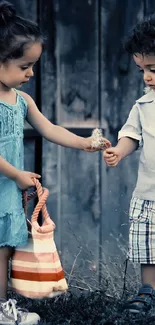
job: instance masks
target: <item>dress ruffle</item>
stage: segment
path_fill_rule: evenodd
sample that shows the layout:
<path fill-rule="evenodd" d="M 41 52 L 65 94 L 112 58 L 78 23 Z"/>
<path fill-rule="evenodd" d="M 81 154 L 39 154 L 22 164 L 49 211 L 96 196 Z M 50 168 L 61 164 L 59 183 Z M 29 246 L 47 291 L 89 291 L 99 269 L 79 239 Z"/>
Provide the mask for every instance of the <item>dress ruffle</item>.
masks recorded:
<path fill-rule="evenodd" d="M 3 218 L 2 216 L 0 219 L 0 247 L 5 246 L 17 247 L 18 246 L 23 246 L 27 243 L 28 237 L 28 233 L 26 220 L 25 215 L 23 210 L 20 211 L 15 211 L 12 213 L 6 213 Z"/>

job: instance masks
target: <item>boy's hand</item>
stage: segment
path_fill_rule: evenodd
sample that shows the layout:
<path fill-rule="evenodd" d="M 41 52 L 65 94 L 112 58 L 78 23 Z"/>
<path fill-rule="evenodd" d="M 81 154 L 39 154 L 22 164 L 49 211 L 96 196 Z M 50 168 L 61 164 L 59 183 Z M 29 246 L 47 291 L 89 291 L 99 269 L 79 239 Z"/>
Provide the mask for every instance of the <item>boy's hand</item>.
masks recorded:
<path fill-rule="evenodd" d="M 111 148 L 106 149 L 103 154 L 103 157 L 108 166 L 114 167 L 118 165 L 119 162 L 122 158 L 121 152 L 120 152 L 119 148 L 115 147 L 111 147 Z"/>
<path fill-rule="evenodd" d="M 88 152 L 94 152 L 104 150 L 107 148 L 110 148 L 111 146 L 111 142 L 107 139 L 103 137 L 102 138 L 102 142 L 100 139 L 100 145 L 98 147 L 94 147 L 92 146 L 93 142 L 93 140 L 94 140 L 92 136 L 84 139 L 85 141 L 84 146 L 84 150 Z"/>
<path fill-rule="evenodd" d="M 21 190 L 25 190 L 29 188 L 29 187 L 33 187 L 34 185 L 33 178 L 35 178 L 39 179 L 41 176 L 35 173 L 27 171 L 18 171 L 18 172 L 14 180 L 18 186 Z"/>

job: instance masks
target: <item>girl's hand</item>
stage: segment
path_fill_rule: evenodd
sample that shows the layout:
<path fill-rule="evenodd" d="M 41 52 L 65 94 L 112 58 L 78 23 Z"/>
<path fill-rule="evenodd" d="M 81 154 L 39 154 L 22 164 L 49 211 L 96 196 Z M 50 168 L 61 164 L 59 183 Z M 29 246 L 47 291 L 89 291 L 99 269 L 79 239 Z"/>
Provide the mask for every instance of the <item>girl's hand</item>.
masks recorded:
<path fill-rule="evenodd" d="M 16 176 L 14 180 L 15 180 L 16 183 L 21 190 L 25 190 L 29 188 L 29 187 L 33 187 L 34 185 L 33 178 L 35 178 L 39 179 L 41 176 L 35 173 L 27 171 L 19 171 Z"/>
<path fill-rule="evenodd" d="M 93 148 L 92 144 L 94 139 L 92 138 L 94 137 L 89 137 L 84 139 L 85 141 L 84 146 L 84 150 L 88 152 L 94 152 L 104 150 L 107 148 L 110 148 L 111 146 L 111 142 L 107 139 L 103 137 L 102 138 L 102 142 L 100 139 L 100 145 L 97 147 Z"/>
<path fill-rule="evenodd" d="M 114 167 L 118 165 L 119 162 L 122 158 L 122 156 L 119 148 L 115 147 L 111 147 L 111 148 L 106 149 L 103 154 L 103 157 L 108 166 Z"/>

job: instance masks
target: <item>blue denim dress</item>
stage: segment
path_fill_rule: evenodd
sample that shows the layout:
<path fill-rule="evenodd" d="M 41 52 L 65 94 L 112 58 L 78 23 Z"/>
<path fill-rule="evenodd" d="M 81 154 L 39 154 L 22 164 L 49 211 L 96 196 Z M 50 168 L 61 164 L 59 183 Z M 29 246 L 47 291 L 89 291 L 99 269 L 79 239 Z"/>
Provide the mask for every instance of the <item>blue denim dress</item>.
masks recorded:
<path fill-rule="evenodd" d="M 28 237 L 26 221 L 24 212 L 22 204 L 22 191 L 18 187 L 14 181 L 6 177 L 0 172 L 0 247 L 9 246 L 13 247 L 25 245 Z M 24 121 L 27 114 L 27 104 L 24 98 L 16 91 L 16 104 L 12 105 L 2 101 L 0 101 L 0 154 L 5 160 L 18 169 L 23 170 L 24 166 L 24 152 L 23 139 Z"/>

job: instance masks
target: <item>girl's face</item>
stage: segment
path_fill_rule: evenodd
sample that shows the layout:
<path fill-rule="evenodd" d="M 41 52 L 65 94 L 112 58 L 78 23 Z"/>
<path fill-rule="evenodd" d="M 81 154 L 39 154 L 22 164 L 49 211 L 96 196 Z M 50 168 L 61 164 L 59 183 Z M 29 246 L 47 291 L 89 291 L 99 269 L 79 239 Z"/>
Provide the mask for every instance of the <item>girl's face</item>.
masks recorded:
<path fill-rule="evenodd" d="M 140 71 L 143 73 L 143 78 L 146 85 L 153 89 L 155 92 L 155 55 L 147 55 L 135 54 L 137 55 L 133 55 L 133 58 Z"/>
<path fill-rule="evenodd" d="M 34 65 L 38 60 L 41 54 L 42 50 L 42 44 L 38 42 L 34 43 L 30 43 L 26 50 L 25 48 L 24 55 L 20 58 L 16 59 L 12 59 L 6 62 L 0 64 L 0 88 L 6 87 L 10 89 L 11 88 L 16 88 L 29 81 L 30 78 L 34 75 L 33 71 L 33 67 Z"/>

